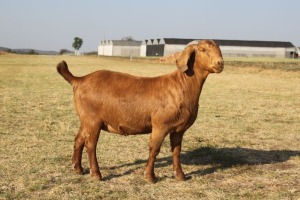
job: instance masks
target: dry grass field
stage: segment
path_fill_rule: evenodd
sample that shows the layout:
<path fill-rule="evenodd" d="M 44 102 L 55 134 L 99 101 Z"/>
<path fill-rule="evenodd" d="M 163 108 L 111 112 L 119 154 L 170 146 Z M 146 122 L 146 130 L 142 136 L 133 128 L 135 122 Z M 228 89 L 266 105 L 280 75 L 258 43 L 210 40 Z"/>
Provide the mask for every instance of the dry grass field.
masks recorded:
<path fill-rule="evenodd" d="M 143 180 L 143 171 L 148 155 L 148 141 L 149 135 L 123 136 L 101 132 L 97 151 L 99 163 L 104 181 L 96 181 L 89 176 L 88 163 L 86 151 L 83 155 L 83 165 L 86 173 L 82 177 L 73 173 L 71 164 L 74 136 L 80 125 L 73 106 L 72 88 L 56 71 L 56 64 L 63 59 L 67 61 L 72 72 L 77 75 L 83 75 L 99 69 L 109 69 L 144 76 L 155 76 L 170 72 L 176 69 L 174 65 L 160 64 L 150 60 L 133 60 L 117 58 L 110 58 L 59 56 L 25 56 L 8 54 L 0 56 L 0 199 L 207 199 L 300 199 L 300 60 L 247 59 L 238 61 L 231 59 L 226 61 L 224 73 L 218 74 L 211 74 L 206 81 L 201 95 L 198 119 L 184 136 L 182 158 L 183 168 L 189 179 L 184 182 L 178 182 L 173 178 L 172 161 L 168 137 L 164 142 L 156 163 L 156 172 L 158 179 L 157 184 L 149 184 Z"/>

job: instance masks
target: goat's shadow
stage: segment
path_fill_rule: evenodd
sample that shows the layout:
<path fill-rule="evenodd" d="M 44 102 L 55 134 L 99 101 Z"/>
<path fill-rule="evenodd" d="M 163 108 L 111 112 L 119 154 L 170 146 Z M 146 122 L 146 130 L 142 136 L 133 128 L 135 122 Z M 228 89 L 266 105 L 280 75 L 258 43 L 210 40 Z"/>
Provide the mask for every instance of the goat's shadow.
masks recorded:
<path fill-rule="evenodd" d="M 191 151 L 185 152 L 181 154 L 181 163 L 185 165 L 195 165 L 193 166 L 208 165 L 212 167 L 204 169 L 202 168 L 198 170 L 189 172 L 186 174 L 188 177 L 195 176 L 205 175 L 213 173 L 220 169 L 225 169 L 230 168 L 235 166 L 252 165 L 259 165 L 277 163 L 285 162 L 294 156 L 300 156 L 300 151 L 282 150 L 274 150 L 268 151 L 243 148 L 223 148 L 203 147 Z M 107 169 L 112 170 L 122 168 L 126 168 L 124 172 L 120 174 L 111 174 L 104 178 L 104 180 L 110 180 L 110 179 L 130 174 L 142 167 L 141 164 L 146 164 L 147 160 L 137 160 L 134 162 L 113 167 L 108 166 L 103 168 L 104 170 Z M 172 156 L 167 156 L 169 157 L 157 158 L 155 164 L 155 168 L 166 167 L 164 166 L 172 165 Z"/>

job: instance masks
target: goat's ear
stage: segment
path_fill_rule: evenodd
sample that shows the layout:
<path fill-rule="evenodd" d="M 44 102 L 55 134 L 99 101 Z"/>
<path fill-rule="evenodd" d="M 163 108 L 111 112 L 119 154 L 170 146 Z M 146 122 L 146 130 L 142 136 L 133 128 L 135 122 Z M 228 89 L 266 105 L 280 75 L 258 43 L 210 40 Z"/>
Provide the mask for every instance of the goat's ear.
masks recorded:
<path fill-rule="evenodd" d="M 188 46 L 181 52 L 180 53 L 177 58 L 176 60 L 176 64 L 179 70 L 181 70 L 182 72 L 186 72 L 184 71 L 188 70 L 188 62 L 192 53 L 194 53 L 197 46 L 198 45 L 193 44 Z"/>

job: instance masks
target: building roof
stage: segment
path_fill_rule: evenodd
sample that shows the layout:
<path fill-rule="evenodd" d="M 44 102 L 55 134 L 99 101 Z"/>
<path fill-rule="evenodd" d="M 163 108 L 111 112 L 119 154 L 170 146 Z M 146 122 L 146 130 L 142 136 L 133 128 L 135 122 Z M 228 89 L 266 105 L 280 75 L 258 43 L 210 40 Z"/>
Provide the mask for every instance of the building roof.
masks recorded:
<path fill-rule="evenodd" d="M 195 40 L 200 40 L 198 39 L 187 39 L 171 38 L 164 38 L 160 39 L 160 44 L 180 44 L 185 45 Z"/>
<path fill-rule="evenodd" d="M 242 40 L 226 40 L 214 39 L 214 41 L 218 43 L 221 46 L 239 46 L 258 47 L 278 47 L 285 48 L 294 47 L 294 46 L 291 42 L 271 41 L 262 41 Z M 200 39 L 188 39 L 170 38 L 164 38 L 160 39 L 160 44 L 176 44 L 181 45 L 179 44 L 185 45 L 195 40 L 202 40 Z"/>

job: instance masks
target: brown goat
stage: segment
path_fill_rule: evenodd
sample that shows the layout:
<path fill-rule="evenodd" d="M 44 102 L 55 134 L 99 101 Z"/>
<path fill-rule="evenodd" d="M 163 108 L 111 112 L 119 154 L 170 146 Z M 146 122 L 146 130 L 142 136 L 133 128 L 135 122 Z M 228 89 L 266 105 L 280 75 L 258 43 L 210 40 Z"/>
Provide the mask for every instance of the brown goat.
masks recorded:
<path fill-rule="evenodd" d="M 67 63 L 63 61 L 57 65 L 57 70 L 73 87 L 76 111 L 80 119 L 80 128 L 75 139 L 74 151 L 72 161 L 76 173 L 83 174 L 83 169 L 81 163 L 82 153 L 84 146 L 86 147 L 90 164 L 90 172 L 92 176 L 98 179 L 102 179 L 96 156 L 96 148 L 100 132 L 102 130 L 123 135 L 133 135 L 137 134 L 150 133 L 149 150 L 149 157 L 145 169 L 145 179 L 153 183 L 156 180 L 154 172 L 154 162 L 160 150 L 161 145 L 165 137 L 170 133 L 171 148 L 173 155 L 173 167 L 176 179 L 181 180 L 185 180 L 186 178 L 182 170 L 180 159 L 181 146 L 184 133 L 194 122 L 197 116 L 199 97 L 204 83 L 209 73 L 218 73 L 222 72 L 224 64 L 221 52 L 219 47 L 213 40 L 203 40 L 196 44 L 190 45 L 180 53 L 176 62 L 179 69 L 172 73 L 156 77 L 138 77 L 123 73 L 104 70 L 97 71 L 82 77 L 76 77 L 72 75 L 68 69 Z"/>

